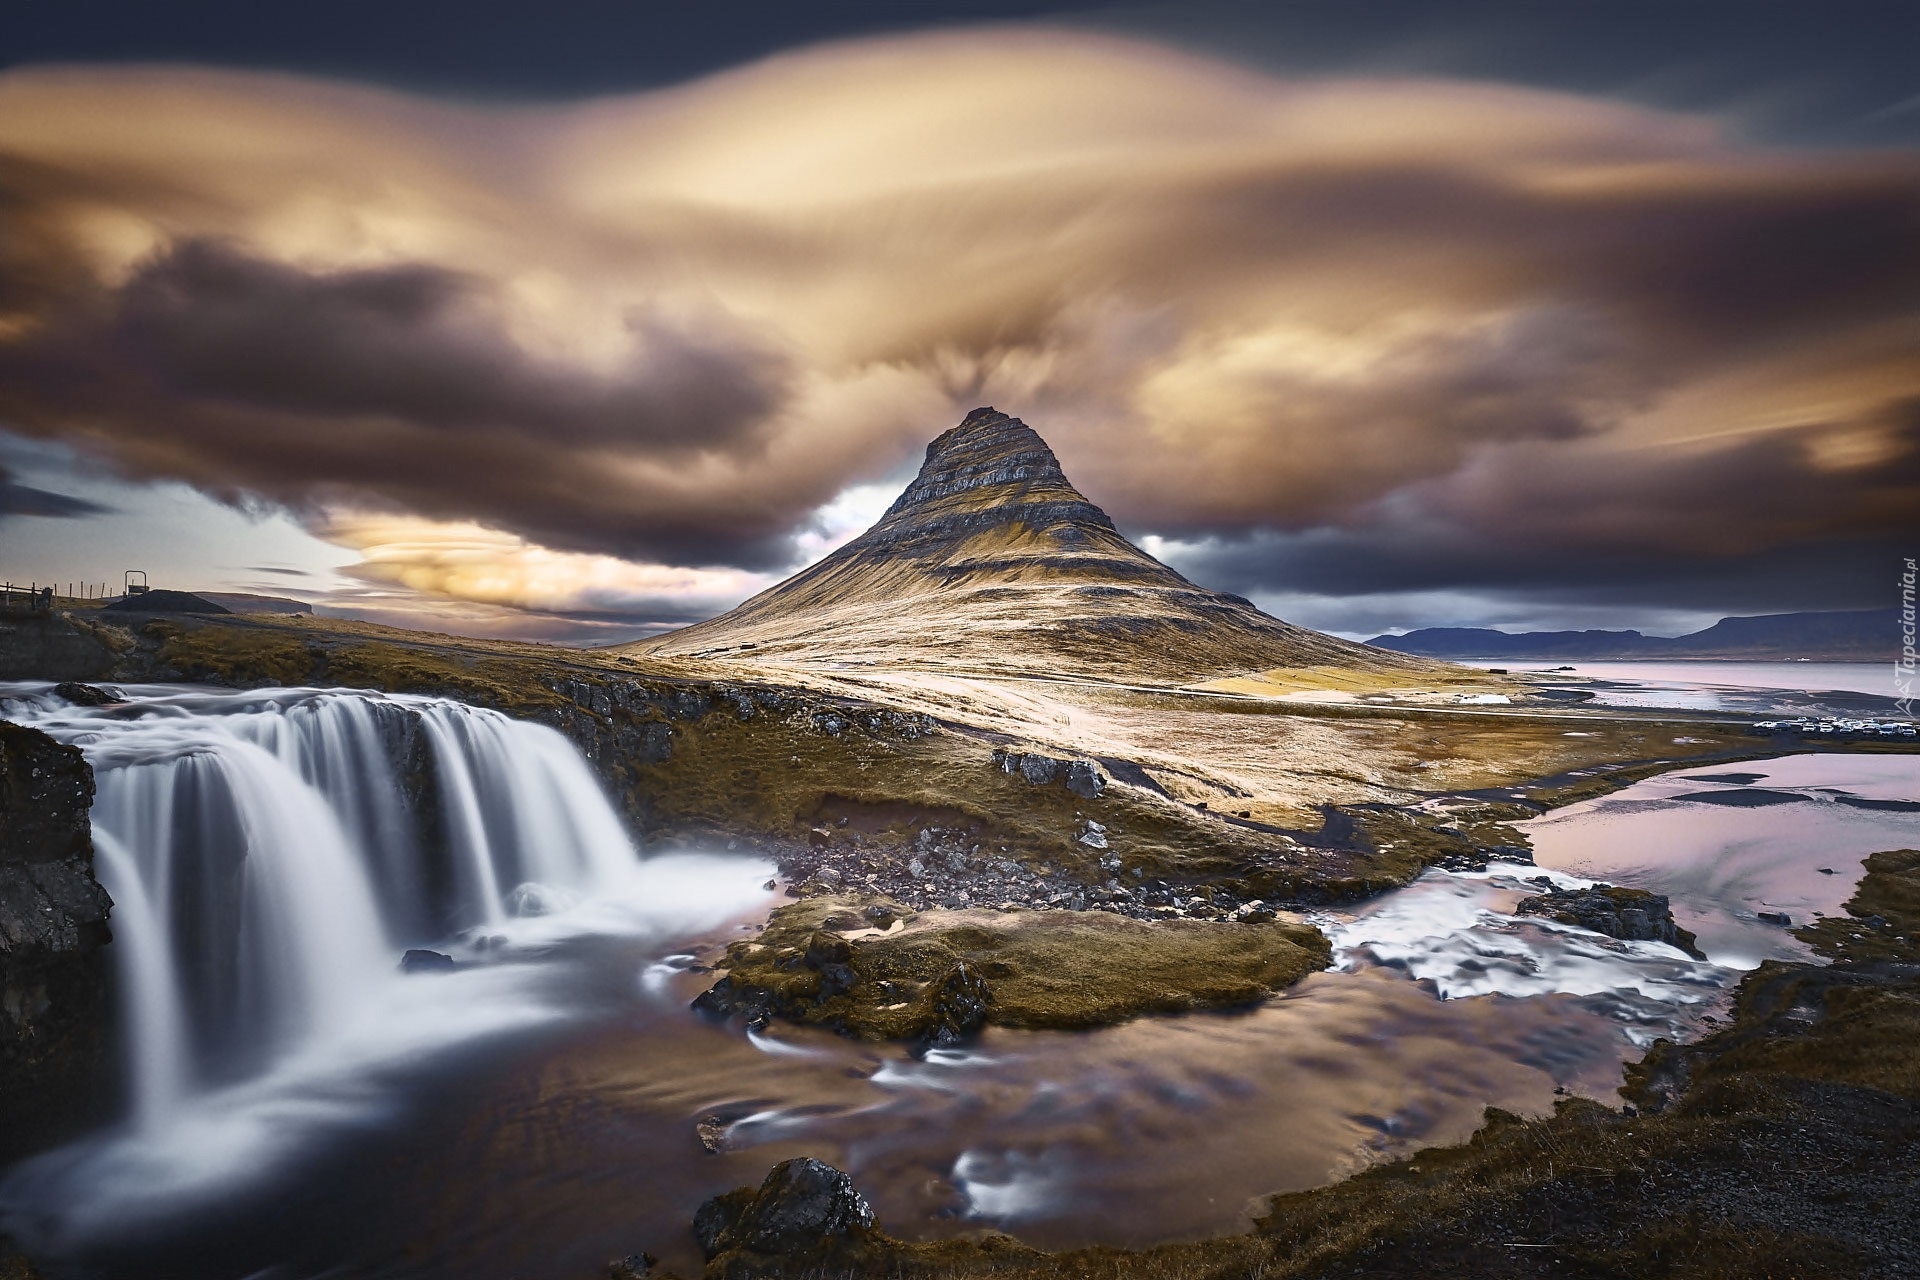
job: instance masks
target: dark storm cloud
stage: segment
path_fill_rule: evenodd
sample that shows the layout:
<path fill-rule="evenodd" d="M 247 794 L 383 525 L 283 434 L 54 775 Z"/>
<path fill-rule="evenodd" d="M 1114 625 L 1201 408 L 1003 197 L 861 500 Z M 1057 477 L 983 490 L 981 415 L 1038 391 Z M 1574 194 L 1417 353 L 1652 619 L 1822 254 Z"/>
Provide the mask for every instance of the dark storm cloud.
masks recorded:
<path fill-rule="evenodd" d="M 1389 492 L 1478 469 L 1484 446 L 1510 446 L 1529 472 L 1543 459 L 1593 459 L 1579 448 L 1543 453 L 1536 444 L 1608 434 L 1693 382 L 1812 358 L 1833 363 L 1822 376 L 1847 382 L 1850 405 L 1832 420 L 1796 424 L 1810 432 L 1889 431 L 1920 385 L 1920 361 L 1895 333 L 1920 328 L 1920 163 L 1896 161 L 1712 175 L 1695 172 L 1577 184 L 1434 171 L 1419 162 L 1275 179 L 1268 190 L 1219 192 L 1184 217 L 1198 243 L 1160 262 L 1219 293 L 1259 288 L 1282 305 L 1323 307 L 1331 316 L 1431 309 L 1457 319 L 1395 336 L 1368 353 L 1364 377 L 1327 376 L 1342 354 L 1223 367 L 1164 412 L 1185 418 L 1191 452 L 1150 462 L 1131 449 L 1089 459 L 1117 515 L 1170 534 L 1348 522 Z M 1690 456 L 1666 454 L 1672 476 L 1644 475 L 1631 456 L 1601 464 L 1620 479 L 1672 489 L 1702 484 L 1701 467 L 1734 482 L 1763 461 L 1772 483 L 1794 484 L 1807 463 L 1805 439 L 1727 440 Z M 1532 505 L 1532 484 L 1473 489 L 1494 524 L 1504 504 Z M 1729 399 L 1718 414 L 1705 409 L 1675 435 L 1722 431 L 1752 410 Z M 1756 504 L 1727 514 L 1736 527 L 1775 524 L 1771 510 Z M 1845 505 L 1819 506 L 1814 522 L 1851 520 Z M 1585 519 L 1584 503 L 1557 513 Z"/>
<path fill-rule="evenodd" d="M 779 395 L 783 367 L 777 356 L 739 344 L 726 349 L 640 317 L 631 324 L 642 340 L 635 358 L 609 376 L 528 355 L 485 311 L 483 282 L 426 264 L 316 274 L 253 258 L 216 243 L 189 240 L 147 265 L 105 301 L 98 327 L 84 324 L 20 346 L 20 364 L 5 371 L 11 385 L 25 384 L 36 365 L 50 384 L 68 379 L 96 387 L 103 378 L 118 378 L 127 401 L 230 404 L 267 415 L 308 415 L 324 420 L 379 418 L 434 429 L 549 438 L 559 447 L 628 442 L 667 449 L 736 447 L 761 423 Z M 63 392 L 49 385 L 47 400 Z"/>
<path fill-rule="evenodd" d="M 7 469 L 0 466 L 0 518 L 11 516 L 32 516 L 62 518 L 72 518 L 105 513 L 109 509 L 87 500 L 16 483 Z"/>
<path fill-rule="evenodd" d="M 1724 556 L 1651 557 L 1585 552 L 1551 554 L 1523 546 L 1425 539 L 1399 531 L 1317 530 L 1299 534 L 1267 534 L 1174 545 L 1166 557 L 1185 574 L 1214 588 L 1252 596 L 1316 595 L 1393 600 L 1374 627 L 1423 625 L 1411 602 L 1433 592 L 1480 600 L 1530 601 L 1536 606 L 1611 606 L 1628 616 L 1651 609 L 1728 614 L 1873 607 L 1883 604 L 1912 540 L 1834 540 Z"/>
<path fill-rule="evenodd" d="M 302 508 L 344 490 L 431 514 L 485 513 L 550 542 L 647 556 L 778 557 L 784 527 L 753 527 L 734 511 L 702 528 L 696 513 L 637 510 L 630 489 L 609 483 L 596 453 L 687 459 L 700 452 L 751 451 L 784 390 L 785 359 L 739 334 L 690 333 L 641 312 L 628 319 L 633 353 L 606 373 L 529 354 L 490 312 L 485 281 L 426 264 L 318 272 L 260 259 L 214 241 L 189 240 L 142 264 L 120 287 L 68 295 L 21 340 L 0 343 L 0 413 L 41 431 L 77 428 L 137 471 L 185 479 L 215 492 L 251 494 Z"/>
<path fill-rule="evenodd" d="M 1557 603 L 1727 612 L 1866 607 L 1883 603 L 1896 567 L 1920 542 L 1920 400 L 1895 404 L 1875 426 L 1871 457 L 1825 468 L 1809 455 L 1805 433 L 1784 431 L 1693 454 L 1556 456 L 1545 449 L 1490 455 L 1487 463 L 1405 491 L 1342 526 L 1200 539 L 1175 546 L 1169 557 L 1191 577 L 1236 594 L 1403 595 L 1439 591 Z"/>

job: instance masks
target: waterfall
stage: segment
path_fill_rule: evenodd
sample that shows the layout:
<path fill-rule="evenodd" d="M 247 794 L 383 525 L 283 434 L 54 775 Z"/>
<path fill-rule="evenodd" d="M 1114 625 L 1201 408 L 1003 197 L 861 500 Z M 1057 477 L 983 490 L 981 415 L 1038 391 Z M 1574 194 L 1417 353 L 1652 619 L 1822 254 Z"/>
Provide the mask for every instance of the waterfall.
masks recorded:
<path fill-rule="evenodd" d="M 8 697 L 4 712 L 83 749 L 95 769 L 97 873 L 114 900 L 113 923 L 135 1126 L 161 1124 L 197 1094 L 266 1074 L 304 1048 L 350 1035 L 374 992 L 396 981 L 399 956 L 409 946 L 482 946 L 515 918 L 550 914 L 606 892 L 635 875 L 637 851 L 583 758 L 558 732 L 450 700 L 307 688 L 234 693 L 154 687 L 134 691 L 130 704 L 82 709 L 42 694 Z"/>

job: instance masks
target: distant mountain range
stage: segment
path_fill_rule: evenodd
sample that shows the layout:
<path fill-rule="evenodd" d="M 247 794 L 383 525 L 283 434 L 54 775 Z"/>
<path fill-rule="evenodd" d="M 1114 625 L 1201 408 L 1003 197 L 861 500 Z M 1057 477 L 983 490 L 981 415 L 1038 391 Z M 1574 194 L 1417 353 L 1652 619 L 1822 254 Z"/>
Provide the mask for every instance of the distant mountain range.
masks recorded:
<path fill-rule="evenodd" d="M 314 609 L 311 603 L 289 597 L 231 592 L 201 591 L 195 594 L 206 600 L 222 606 L 232 613 L 312 614 Z"/>
<path fill-rule="evenodd" d="M 1701 631 L 1677 637 L 1648 636 L 1634 630 L 1603 630 L 1509 633 L 1491 629 L 1431 628 L 1375 637 L 1369 644 L 1401 653 L 1451 659 L 1659 659 L 1668 658 L 1851 661 L 1892 660 L 1899 650 L 1900 635 L 1895 608 L 1875 610 L 1811 612 L 1725 618 Z"/>
<path fill-rule="evenodd" d="M 870 665 L 1028 674 L 1077 674 L 1124 681 L 1174 683 L 1283 666 L 1327 666 L 1421 677 L 1432 670 L 1425 660 L 1370 648 L 1272 618 L 1245 599 L 1201 588 L 1125 539 L 1105 513 L 1070 484 L 1043 438 L 1019 419 L 982 407 L 932 441 L 919 474 L 875 526 L 803 571 L 716 618 L 623 648 L 625 652 L 847 667 Z"/>

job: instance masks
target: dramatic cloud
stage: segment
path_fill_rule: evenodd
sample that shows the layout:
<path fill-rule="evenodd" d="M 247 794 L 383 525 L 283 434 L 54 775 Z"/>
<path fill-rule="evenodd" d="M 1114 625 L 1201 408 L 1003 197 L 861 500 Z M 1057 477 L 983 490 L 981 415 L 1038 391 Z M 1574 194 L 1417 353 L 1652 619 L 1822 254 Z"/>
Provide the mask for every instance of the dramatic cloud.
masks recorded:
<path fill-rule="evenodd" d="M 0 518 L 11 516 L 30 516 L 71 518 L 101 513 L 106 509 L 91 501 L 14 482 L 7 468 L 0 467 Z"/>
<path fill-rule="evenodd" d="M 0 423 L 74 443 L 133 475 L 184 479 L 222 496 L 278 501 L 365 555 L 361 578 L 480 605 L 687 618 L 808 554 L 815 513 L 845 488 L 888 476 L 975 403 L 1021 413 L 1053 442 L 1074 479 L 1128 528 L 1170 537 L 1202 579 L 1242 591 L 1367 592 L 1733 582 L 1759 565 L 1798 566 L 1775 602 L 1834 578 L 1835 556 L 1873 557 L 1920 532 L 1920 158 L 1902 153 L 1787 152 L 1739 146 L 1703 120 L 1542 91 L 1409 79 L 1282 80 L 1132 42 L 1029 32 L 948 34 L 823 47 L 674 89 L 562 107 L 464 107 L 290 78 L 158 69 L 22 71 L 0 81 Z M 371 509 L 466 529 L 443 538 L 368 533 Z"/>
<path fill-rule="evenodd" d="M 414 518 L 334 514 L 317 533 L 361 553 L 362 560 L 345 573 L 372 586 L 400 587 L 414 595 L 494 606 L 580 622 L 616 625 L 632 633 L 662 630 L 706 618 L 774 582 L 775 578 L 735 570 L 689 569 L 637 564 L 614 557 L 557 552 L 529 544 L 523 538 L 470 524 L 443 524 Z"/>

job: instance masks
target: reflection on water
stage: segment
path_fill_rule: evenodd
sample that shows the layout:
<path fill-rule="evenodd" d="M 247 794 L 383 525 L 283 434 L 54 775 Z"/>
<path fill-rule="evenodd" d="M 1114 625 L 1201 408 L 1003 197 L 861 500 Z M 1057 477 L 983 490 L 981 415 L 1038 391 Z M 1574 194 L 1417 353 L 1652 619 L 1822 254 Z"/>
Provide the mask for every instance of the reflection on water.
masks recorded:
<path fill-rule="evenodd" d="M 1524 825 L 1540 866 L 1668 894 L 1680 924 L 1696 933 L 1701 948 L 1717 963 L 1748 969 L 1769 958 L 1804 958 L 1808 952 L 1785 929 L 1757 918 L 1760 911 L 1784 913 L 1796 926 L 1818 915 L 1838 914 L 1859 880 L 1861 859 L 1873 851 L 1920 845 L 1920 756 L 1814 754 L 1729 766 L 1690 769 L 1646 780 L 1613 795 L 1576 804 Z"/>
<path fill-rule="evenodd" d="M 775 1161 L 809 1153 L 851 1170 L 890 1230 L 919 1237 L 1000 1226 L 1050 1248 L 1098 1241 L 1128 1245 L 1240 1229 L 1256 1196 L 1323 1183 L 1376 1158 L 1469 1135 L 1489 1100 L 1530 1112 L 1550 1106 L 1556 1083 L 1599 1092 L 1616 1079 L 1620 1039 L 1614 1024 L 1570 997 L 1442 1001 L 1387 968 L 1315 975 L 1290 994 L 1243 1015 L 1148 1020 L 1093 1034 L 988 1032 L 975 1046 L 925 1055 L 787 1027 L 757 1038 L 686 1013 L 703 975 L 680 973 L 594 1032 L 548 1042 L 515 1060 L 491 1053 L 468 1072 L 447 1064 L 400 1095 L 404 1124 L 342 1142 L 300 1179 L 180 1220 L 176 1232 L 144 1231 L 92 1256 L 114 1274 L 173 1275 L 241 1275 L 276 1262 L 293 1275 L 360 1258 L 374 1274 L 450 1276 L 590 1276 L 606 1258 L 645 1247 L 684 1275 L 699 1267 L 686 1226 L 702 1198 L 760 1178 Z M 694 1131 L 705 1115 L 725 1124 L 723 1151 L 707 1155 Z M 270 1235 L 257 1228 L 264 1211 L 278 1226 Z"/>
<path fill-rule="evenodd" d="M 302 1276 L 343 1268 L 358 1276 L 576 1278 L 643 1247 L 684 1275 L 699 1267 L 686 1224 L 704 1197 L 760 1178 L 775 1161 L 809 1153 L 851 1170 L 890 1230 L 913 1238 L 1000 1227 L 1042 1246 L 1133 1245 L 1240 1229 L 1259 1196 L 1318 1185 L 1374 1160 L 1466 1137 L 1489 1104 L 1537 1114 L 1562 1090 L 1610 1098 L 1624 1061 L 1655 1035 L 1690 1034 L 1716 1011 L 1739 966 L 1801 948 L 1756 910 L 1831 911 L 1849 894 L 1866 851 L 1920 843 L 1920 814 L 1854 802 L 1920 800 L 1920 759 L 1825 755 L 1671 774 L 1530 823 L 1543 869 L 1498 864 L 1481 874 L 1429 873 L 1407 889 L 1322 921 L 1336 945 L 1336 968 L 1249 1012 L 1146 1020 L 1093 1033 L 988 1032 L 976 1045 L 922 1055 L 781 1025 L 764 1034 L 700 1020 L 686 1006 L 711 976 L 689 968 L 739 932 L 716 916 L 682 933 L 550 932 L 500 994 L 567 1010 L 570 1016 L 363 1082 L 370 1099 L 349 1122 L 300 1130 L 308 1154 L 273 1176 L 144 1222 L 119 1215 L 117 1197 L 151 1174 L 100 1155 L 87 1177 L 54 1176 L 75 1153 L 15 1173 L 4 1191 L 8 1222 L 108 1276 Z M 1625 943 L 1510 912 L 1540 874 L 1566 885 L 1581 875 L 1668 892 L 1712 959 L 1702 964 L 1658 943 Z M 439 988 L 472 1017 L 495 996 L 479 981 Z M 1722 792 L 1791 796 L 1756 808 L 1711 797 Z M 706 1152 L 695 1128 L 706 1117 L 721 1150 Z M 727 883 L 747 883 L 719 861 L 704 865 Z"/>

